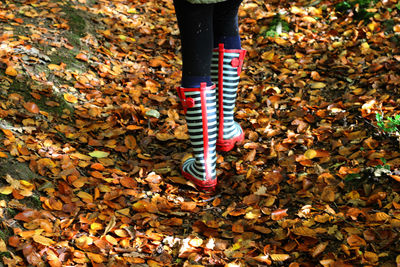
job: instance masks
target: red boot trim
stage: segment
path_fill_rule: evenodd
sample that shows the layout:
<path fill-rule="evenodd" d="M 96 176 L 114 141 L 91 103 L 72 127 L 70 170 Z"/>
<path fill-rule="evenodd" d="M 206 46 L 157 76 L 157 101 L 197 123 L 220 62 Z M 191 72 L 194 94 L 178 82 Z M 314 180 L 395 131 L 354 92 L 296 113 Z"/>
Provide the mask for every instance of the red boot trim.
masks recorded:
<path fill-rule="evenodd" d="M 224 51 L 225 51 L 223 42 L 222 44 L 221 42 L 218 49 L 219 53 L 218 68 L 218 100 L 219 106 L 218 104 L 219 114 L 219 122 L 218 137 L 223 136 L 224 123 L 223 102 L 223 65 Z"/>
<path fill-rule="evenodd" d="M 235 144 L 243 141 L 244 139 L 244 133 L 242 129 L 242 133 L 240 135 L 228 140 L 220 139 L 217 140 L 216 147 L 217 151 L 226 151 L 224 152 L 230 151 L 234 148 Z"/>
<path fill-rule="evenodd" d="M 224 44 L 219 44 L 219 47 L 214 49 L 214 51 L 218 51 L 219 53 L 219 62 L 221 62 L 223 58 L 223 56 L 221 59 L 221 53 L 222 55 L 225 53 L 239 53 L 239 58 L 233 59 L 231 63 L 231 66 L 238 69 L 237 70 L 238 76 L 240 76 L 245 56 L 247 51 L 243 49 L 224 49 Z M 218 73 L 222 73 L 221 71 L 224 69 L 219 68 Z"/>
<path fill-rule="evenodd" d="M 185 172 L 182 169 L 182 173 L 185 179 L 192 181 L 196 186 L 199 190 L 204 191 L 211 192 L 215 191 L 215 188 L 217 184 L 217 179 L 211 180 L 200 180 L 196 178 L 189 173 Z"/>
<path fill-rule="evenodd" d="M 188 108 L 190 108 L 194 107 L 196 103 L 195 102 L 193 98 L 186 98 L 185 93 L 185 92 L 192 91 L 210 90 L 215 88 L 215 87 L 214 83 L 213 85 L 208 87 L 206 85 L 204 89 L 198 88 L 187 88 L 179 87 L 177 88 L 178 96 L 181 102 L 181 104 L 184 110 L 185 115 L 186 113 Z M 205 82 L 204 84 L 206 84 Z"/>

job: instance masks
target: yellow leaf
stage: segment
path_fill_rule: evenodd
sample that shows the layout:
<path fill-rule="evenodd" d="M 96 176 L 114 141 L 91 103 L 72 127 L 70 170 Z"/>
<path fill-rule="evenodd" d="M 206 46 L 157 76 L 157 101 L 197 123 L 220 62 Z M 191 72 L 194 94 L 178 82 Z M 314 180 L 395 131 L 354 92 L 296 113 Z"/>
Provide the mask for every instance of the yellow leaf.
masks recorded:
<path fill-rule="evenodd" d="M 273 60 L 275 55 L 274 52 L 275 51 L 266 51 L 268 52 L 264 52 L 261 56 L 262 59 L 266 60 L 271 61 Z"/>
<path fill-rule="evenodd" d="M 93 196 L 83 191 L 81 191 L 76 195 L 79 197 L 85 202 L 88 203 L 92 203 L 93 201 Z"/>
<path fill-rule="evenodd" d="M 32 187 L 33 185 L 33 184 L 25 180 L 20 180 L 20 182 L 19 180 L 20 184 L 26 187 Z"/>
<path fill-rule="evenodd" d="M 239 242 L 235 243 L 232 247 L 233 252 L 235 250 L 237 250 L 241 248 L 241 246 Z"/>
<path fill-rule="evenodd" d="M 90 225 L 90 228 L 95 231 L 103 229 L 103 225 L 99 223 L 95 223 L 97 222 L 93 223 Z"/>
<path fill-rule="evenodd" d="M 319 82 L 314 82 L 316 83 L 311 83 L 311 88 L 314 89 L 321 89 L 325 87 L 326 85 L 325 83 Z"/>
<path fill-rule="evenodd" d="M 55 243 L 57 243 L 51 239 L 45 237 L 40 235 L 34 235 L 33 238 L 33 240 L 37 243 L 41 244 L 45 246 L 49 246 Z"/>
<path fill-rule="evenodd" d="M 131 14 L 136 14 L 137 12 L 137 10 L 136 9 L 132 7 L 133 8 L 130 8 L 127 12 Z"/>
<path fill-rule="evenodd" d="M 0 239 L 0 252 L 7 252 L 8 250 L 5 243 L 3 239 Z"/>
<path fill-rule="evenodd" d="M 270 256 L 273 261 L 284 261 L 290 258 L 290 255 L 286 254 L 271 254 Z"/>
<path fill-rule="evenodd" d="M 118 245 L 118 241 L 113 237 L 109 235 L 106 235 L 105 238 L 109 243 L 115 246 Z"/>
<path fill-rule="evenodd" d="M 119 237 L 128 237 L 129 235 L 126 230 L 122 229 L 117 229 L 113 232 Z"/>
<path fill-rule="evenodd" d="M 11 186 L 3 186 L 5 187 L 1 187 L 0 190 L 0 194 L 7 195 L 11 194 L 13 190 L 13 187 Z"/>
<path fill-rule="evenodd" d="M 116 217 L 113 215 L 110 220 L 110 221 L 105 230 L 103 234 L 104 235 L 106 235 L 116 224 Z"/>
<path fill-rule="evenodd" d="M 10 67 L 7 67 L 5 73 L 10 76 L 14 76 L 14 77 L 18 75 L 18 73 L 12 66 L 8 66 Z"/>
<path fill-rule="evenodd" d="M 308 23 L 314 24 L 318 21 L 317 20 L 310 16 L 306 16 L 302 18 L 302 20 Z"/>
<path fill-rule="evenodd" d="M 306 159 L 312 159 L 316 157 L 317 155 L 317 151 L 313 149 L 310 149 L 306 151 L 304 155 Z"/>
<path fill-rule="evenodd" d="M 91 157 L 83 154 L 76 152 L 78 153 L 73 153 L 70 155 L 72 159 L 73 158 L 82 160 L 86 160 L 89 161 L 93 158 Z"/>
<path fill-rule="evenodd" d="M 122 214 L 126 216 L 130 216 L 130 209 L 128 208 L 124 208 L 126 209 L 121 209 L 116 211 L 117 214 Z"/>
<path fill-rule="evenodd" d="M 91 152 L 88 154 L 92 157 L 99 158 L 103 158 L 107 157 L 110 153 L 109 152 L 101 151 L 96 150 L 96 151 Z"/>
<path fill-rule="evenodd" d="M 297 15 L 301 15 L 306 13 L 306 11 L 295 6 L 292 6 L 290 10 L 290 12 Z"/>

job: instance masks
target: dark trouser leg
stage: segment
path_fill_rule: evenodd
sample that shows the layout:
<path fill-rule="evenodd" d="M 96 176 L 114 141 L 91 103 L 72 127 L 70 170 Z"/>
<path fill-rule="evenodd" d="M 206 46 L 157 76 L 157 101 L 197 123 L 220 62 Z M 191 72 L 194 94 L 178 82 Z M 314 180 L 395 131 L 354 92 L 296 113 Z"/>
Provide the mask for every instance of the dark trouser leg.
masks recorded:
<path fill-rule="evenodd" d="M 225 49 L 241 49 L 238 25 L 238 10 L 242 0 L 229 0 L 227 1 L 215 4 L 214 13 L 214 17 L 213 25 L 214 31 L 214 48 L 218 47 L 218 44 L 224 43 Z"/>
<path fill-rule="evenodd" d="M 210 72 L 210 68 L 213 44 L 213 4 L 191 4 L 184 0 L 174 0 L 174 3 L 176 15 L 180 32 L 182 47 L 182 59 L 183 63 L 182 74 L 182 87 L 191 87 L 198 86 L 202 82 L 206 82 L 209 87 L 211 85 Z"/>

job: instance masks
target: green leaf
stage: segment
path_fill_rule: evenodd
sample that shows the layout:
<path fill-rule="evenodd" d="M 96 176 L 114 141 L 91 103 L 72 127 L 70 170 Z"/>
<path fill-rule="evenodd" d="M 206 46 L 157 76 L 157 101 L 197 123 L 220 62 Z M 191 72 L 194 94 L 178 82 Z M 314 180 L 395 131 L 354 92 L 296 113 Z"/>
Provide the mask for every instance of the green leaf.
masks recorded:
<path fill-rule="evenodd" d="M 149 109 L 146 113 L 145 112 L 146 116 L 158 118 L 160 117 L 160 113 L 156 110 L 152 109 L 150 111 Z"/>
<path fill-rule="evenodd" d="M 96 151 L 98 150 L 91 152 L 88 154 L 92 157 L 99 158 L 103 158 L 107 157 L 110 153 L 109 152 L 101 151 Z"/>

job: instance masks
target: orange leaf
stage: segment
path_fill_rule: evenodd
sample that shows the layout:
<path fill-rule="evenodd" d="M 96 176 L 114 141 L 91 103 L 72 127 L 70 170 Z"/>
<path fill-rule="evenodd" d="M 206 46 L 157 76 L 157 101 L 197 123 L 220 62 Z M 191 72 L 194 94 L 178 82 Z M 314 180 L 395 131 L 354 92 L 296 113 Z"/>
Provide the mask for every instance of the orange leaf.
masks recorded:
<path fill-rule="evenodd" d="M 86 54 L 80 53 L 76 55 L 76 58 L 86 62 L 88 61 L 88 58 Z"/>
<path fill-rule="evenodd" d="M 91 166 L 91 168 L 97 170 L 97 171 L 101 171 L 105 170 L 105 168 L 102 164 L 98 163 L 93 163 Z"/>
<path fill-rule="evenodd" d="M 137 187 L 137 183 L 133 178 L 129 177 L 124 177 L 120 179 L 120 184 L 125 187 L 130 188 L 135 188 Z"/>
<path fill-rule="evenodd" d="M 275 221 L 281 220 L 282 219 L 287 216 L 288 216 L 287 211 L 289 209 L 280 209 L 273 211 L 271 214 L 271 219 Z"/>
<path fill-rule="evenodd" d="M 31 102 L 25 102 L 27 103 L 23 103 L 25 104 L 23 105 L 25 109 L 32 113 L 37 114 L 38 114 L 40 110 L 39 109 L 37 105 L 35 103 Z"/>
<path fill-rule="evenodd" d="M 50 70 L 59 70 L 57 71 L 61 70 L 61 66 L 59 65 L 53 64 L 49 64 L 48 67 Z"/>
<path fill-rule="evenodd" d="M 86 253 L 88 257 L 91 261 L 92 261 L 96 263 L 102 263 L 106 260 L 105 259 L 101 254 L 90 253 L 88 252 Z"/>
<path fill-rule="evenodd" d="M 71 94 L 65 93 L 64 96 L 64 98 L 67 102 L 72 103 L 77 103 L 78 101 L 77 97 Z"/>
<path fill-rule="evenodd" d="M 186 211 L 192 211 L 196 210 L 197 206 L 196 202 L 182 202 L 180 206 L 181 208 L 181 210 Z"/>
<path fill-rule="evenodd" d="M 8 155 L 3 152 L 0 152 L 0 158 L 8 158 Z"/>
<path fill-rule="evenodd" d="M 20 238 L 17 236 L 11 236 L 10 238 L 9 236 L 8 242 L 10 246 L 14 247 L 18 247 L 20 243 Z"/>
<path fill-rule="evenodd" d="M 355 247 L 366 246 L 366 241 L 362 238 L 356 235 L 351 235 L 347 238 L 347 242 L 351 247 Z"/>
<path fill-rule="evenodd" d="M 7 129 L 1 129 L 4 134 L 8 137 L 12 137 L 13 135 L 12 131 Z"/>
<path fill-rule="evenodd" d="M 269 259 L 269 255 L 261 255 L 251 258 L 255 260 L 256 260 L 256 261 L 264 263 L 268 265 L 271 265 L 272 263 L 273 262 Z"/>
<path fill-rule="evenodd" d="M 5 73 L 10 76 L 14 76 L 14 77 L 18 75 L 18 73 L 12 66 L 8 66 L 10 67 L 7 67 Z"/>

